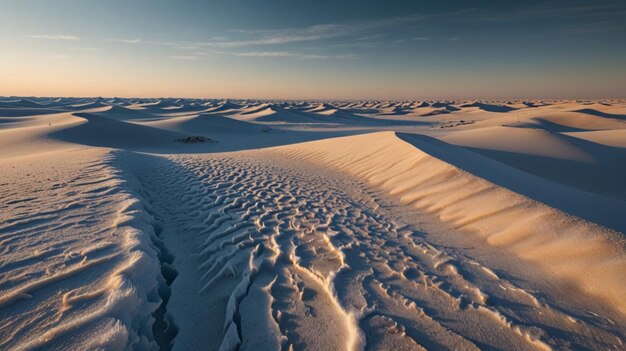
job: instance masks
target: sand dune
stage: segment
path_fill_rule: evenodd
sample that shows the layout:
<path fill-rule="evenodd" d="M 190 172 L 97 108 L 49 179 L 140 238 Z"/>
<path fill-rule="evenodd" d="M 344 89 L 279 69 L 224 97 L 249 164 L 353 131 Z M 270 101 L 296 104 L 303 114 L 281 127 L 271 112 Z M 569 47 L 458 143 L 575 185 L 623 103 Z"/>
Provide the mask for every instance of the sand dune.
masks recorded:
<path fill-rule="evenodd" d="M 567 135 L 578 138 L 586 140 L 607 146 L 611 146 L 619 148 L 626 149 L 626 129 L 621 129 L 619 130 L 609 130 L 587 131 L 580 131 L 565 133 Z"/>
<path fill-rule="evenodd" d="M 110 164 L 113 155 L 106 150 L 86 149 L 82 150 L 55 152 L 2 161 L 2 220 L 0 224 L 0 240 L 2 247 L 2 278 L 0 282 L 0 316 L 4 322 L 0 328 L 0 349 L 27 350 L 46 348 L 120 349 L 128 345 L 149 348 L 153 338 L 151 331 L 152 314 L 159 306 L 160 275 L 156 249 L 151 242 L 149 219 L 135 198 L 120 187 L 124 181 Z"/>
<path fill-rule="evenodd" d="M 75 110 L 84 110 L 97 108 L 108 107 L 109 105 L 101 101 L 91 101 L 93 102 L 89 102 L 74 104 L 73 104 L 69 106 Z"/>
<path fill-rule="evenodd" d="M 120 121 L 96 114 L 86 113 L 78 113 L 74 115 L 84 120 L 71 128 L 64 129 L 51 134 L 50 136 L 70 143 L 102 147 L 109 147 L 131 149 L 162 149 L 165 145 L 176 146 L 175 140 L 187 136 L 184 134 L 151 128 L 143 126 Z"/>
<path fill-rule="evenodd" d="M 504 113 L 516 110 L 518 109 L 504 104 L 500 105 L 490 104 L 478 102 L 473 102 L 475 103 L 465 104 L 464 104 L 459 107 L 465 108 L 472 107 L 476 107 L 479 109 L 489 112 L 493 112 Z"/>
<path fill-rule="evenodd" d="M 557 132 L 564 131 L 604 130 L 611 129 L 626 129 L 626 124 L 625 122 L 613 119 L 607 119 L 578 112 L 554 112 L 544 115 L 546 116 L 532 118 L 527 122 L 529 127 L 539 128 L 557 131 Z"/>
<path fill-rule="evenodd" d="M 135 349 L 140 350 L 335 349 L 456 349 L 469 350 L 622 349 L 625 338 L 626 304 L 622 294 L 626 287 L 626 186 L 624 101 L 403 101 L 289 101 L 90 98 L 1 98 L 0 109 L 0 349 Z"/>
<path fill-rule="evenodd" d="M 589 115 L 597 116 L 601 117 L 606 118 L 621 120 L 626 120 L 626 115 L 622 114 L 617 114 L 609 113 L 589 108 L 583 108 L 585 109 L 581 109 L 574 111 L 576 112 L 583 113 Z"/>
<path fill-rule="evenodd" d="M 36 102 L 25 99 L 19 99 L 15 100 L 1 100 L 0 103 L 0 108 L 40 108 L 44 107 L 45 104 L 41 104 Z"/>
<path fill-rule="evenodd" d="M 577 133 L 571 134 L 553 133 L 540 129 L 504 127 L 500 126 L 466 130 L 443 136 L 442 140 L 466 147 L 504 163 L 532 174 L 585 191 L 626 199 L 626 194 L 620 185 L 626 178 L 626 169 L 614 167 L 626 158 L 626 149 L 606 145 L 582 138 L 576 138 Z M 595 140 L 601 142 L 620 130 L 614 130 L 609 133 L 597 134 Z"/>
<path fill-rule="evenodd" d="M 204 114 L 179 117 L 144 123 L 143 124 L 159 128 L 176 131 L 184 133 L 207 134 L 211 135 L 222 134 L 237 134 L 244 135 L 251 132 L 261 132 L 264 130 L 268 131 L 267 127 L 262 126 L 215 114 L 205 113 Z"/>
<path fill-rule="evenodd" d="M 120 106 L 107 106 L 106 108 L 93 113 L 94 115 L 110 118 L 124 121 L 141 120 L 149 120 L 154 119 L 160 117 L 155 117 L 154 114 L 148 113 L 144 111 L 132 109 Z"/>
<path fill-rule="evenodd" d="M 238 112 L 237 111 L 242 107 L 240 106 L 228 101 L 226 101 L 214 107 L 209 108 L 206 112 L 216 113 L 220 113 L 225 114 Z"/>
<path fill-rule="evenodd" d="M 576 284 L 579 289 L 592 293 L 615 305 L 622 313 L 626 313 L 626 304 L 622 298 L 622 292 L 625 287 L 623 278 L 626 271 L 625 242 L 621 235 L 584 222 L 521 196 L 458 169 L 445 162 L 399 141 L 393 133 L 387 133 L 317 142 L 285 148 L 288 156 L 320 161 L 366 179 L 373 184 L 381 187 L 417 209 L 433 213 L 441 220 L 461 229 L 477 234 L 489 244 L 508 248 L 521 257 L 534 260 L 556 275 L 561 275 Z M 422 147 L 429 141 L 409 135 L 401 135 L 403 139 Z M 608 220 L 615 219 L 626 207 L 617 207 L 608 216 Z M 599 203 L 606 206 L 602 210 L 612 210 L 610 204 Z M 626 229 L 619 220 L 617 224 L 621 230 Z M 444 149 L 436 153 L 453 153 Z M 569 250 L 577 250 L 574 258 Z M 595 280 L 601 276 L 602 283 Z M 477 201 L 482 206 L 474 206 Z"/>

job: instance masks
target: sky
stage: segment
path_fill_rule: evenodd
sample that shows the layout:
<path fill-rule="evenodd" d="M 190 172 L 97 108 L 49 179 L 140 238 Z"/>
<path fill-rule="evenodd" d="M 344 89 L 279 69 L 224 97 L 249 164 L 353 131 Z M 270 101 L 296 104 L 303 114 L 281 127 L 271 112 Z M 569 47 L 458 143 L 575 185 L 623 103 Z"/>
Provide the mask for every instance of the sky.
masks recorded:
<path fill-rule="evenodd" d="M 626 98 L 626 0 L 471 1 L 431 0 L 396 1 L 344 0 L 89 0 L 0 0 L 0 96 L 88 96 L 295 99 L 449 99 Z"/>

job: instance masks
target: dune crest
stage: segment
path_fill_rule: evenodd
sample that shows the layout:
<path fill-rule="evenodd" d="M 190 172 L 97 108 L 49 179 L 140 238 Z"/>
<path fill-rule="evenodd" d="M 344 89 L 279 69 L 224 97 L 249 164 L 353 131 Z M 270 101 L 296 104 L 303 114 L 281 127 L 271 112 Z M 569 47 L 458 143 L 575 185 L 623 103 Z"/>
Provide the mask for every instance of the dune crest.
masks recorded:
<path fill-rule="evenodd" d="M 420 150 L 401 140 L 392 131 L 368 135 L 340 138 L 294 145 L 274 150 L 288 157 L 319 162 L 340 169 L 382 188 L 405 203 L 436 216 L 442 221 L 458 229 L 479 235 L 487 244 L 503 248 L 523 258 L 537 262 L 548 272 L 572 282 L 581 290 L 605 300 L 626 315 L 626 304 L 622 293 L 626 288 L 625 274 L 626 270 L 625 241 L 620 235 L 532 200 L 463 171 Z"/>

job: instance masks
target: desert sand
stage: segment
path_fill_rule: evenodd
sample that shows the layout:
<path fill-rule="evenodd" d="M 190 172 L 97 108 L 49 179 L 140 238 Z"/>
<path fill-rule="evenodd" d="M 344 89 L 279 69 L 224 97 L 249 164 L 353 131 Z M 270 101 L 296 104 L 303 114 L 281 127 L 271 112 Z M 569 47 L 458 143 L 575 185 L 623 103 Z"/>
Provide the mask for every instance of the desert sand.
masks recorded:
<path fill-rule="evenodd" d="M 626 335 L 626 101 L 264 101 L 240 100 L 0 97 L 0 350 L 76 349 L 191 350 L 478 350 L 625 349 Z"/>

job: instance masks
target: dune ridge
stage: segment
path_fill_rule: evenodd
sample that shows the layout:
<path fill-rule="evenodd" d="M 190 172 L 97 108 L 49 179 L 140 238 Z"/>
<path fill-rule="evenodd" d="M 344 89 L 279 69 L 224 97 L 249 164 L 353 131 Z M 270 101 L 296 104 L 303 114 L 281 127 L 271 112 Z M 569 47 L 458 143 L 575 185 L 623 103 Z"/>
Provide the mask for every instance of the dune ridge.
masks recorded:
<path fill-rule="evenodd" d="M 142 349 L 155 349 L 156 343 L 152 325 L 155 320 L 154 313 L 163 303 L 160 291 L 166 291 L 159 267 L 159 249 L 155 246 L 152 219 L 128 185 L 132 180 L 121 178 L 121 173 L 112 166 L 113 156 L 110 150 L 83 150 L 57 151 L 20 160 L 4 160 L 1 166 L 14 165 L 13 171 L 6 174 L 2 181 L 21 184 L 20 200 L 6 201 L 12 195 L 4 190 L 0 194 L 3 200 L 2 213 L 11 214 L 10 219 L 0 221 L 0 244 L 3 248 L 1 270 L 3 278 L 0 285 L 0 318 L 4 319 L 16 311 L 21 311 L 11 322 L 0 327 L 0 349 L 31 350 L 59 347 L 119 349 L 123 347 Z M 46 187 L 38 188 L 36 196 L 27 193 L 29 188 L 35 188 L 31 174 L 45 172 L 51 181 Z M 58 225 L 42 227 L 42 219 L 58 219 Z M 64 162 L 63 169 L 53 166 L 62 158 L 70 158 L 73 162 Z M 45 204 L 47 211 L 36 211 L 41 202 Z M 77 197 L 61 196 L 64 192 L 75 192 Z M 54 288 L 60 285 L 67 286 L 58 294 Z M 39 235 L 44 227 L 47 235 Z M 95 337 L 85 339 L 89 333 Z"/>
<path fill-rule="evenodd" d="M 476 177 L 428 154 L 399 139 L 391 132 L 373 134 L 298 144 L 272 150 L 291 158 L 309 160 L 326 164 L 366 180 L 371 184 L 382 188 L 405 203 L 436 216 L 442 221 L 464 231 L 477 234 L 488 244 L 506 249 L 522 258 L 537 262 L 549 272 L 572 282 L 581 290 L 605 300 L 626 315 L 626 305 L 622 293 L 626 287 L 626 273 L 625 243 L 623 237 L 617 233 L 572 216 Z"/>

